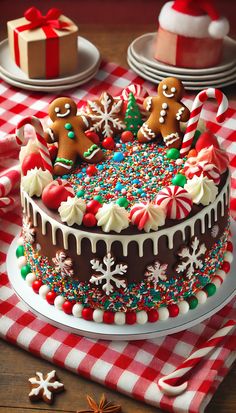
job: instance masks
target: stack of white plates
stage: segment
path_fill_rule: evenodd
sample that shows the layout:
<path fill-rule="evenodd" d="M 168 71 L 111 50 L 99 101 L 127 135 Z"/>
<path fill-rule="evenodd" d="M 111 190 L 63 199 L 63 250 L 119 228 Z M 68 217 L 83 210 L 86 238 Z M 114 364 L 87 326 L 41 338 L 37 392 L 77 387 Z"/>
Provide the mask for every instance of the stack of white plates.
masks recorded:
<path fill-rule="evenodd" d="M 0 43 L 0 76 L 3 80 L 12 85 L 19 88 L 24 89 L 43 92 L 54 92 L 72 88 L 83 84 L 92 79 L 98 71 L 101 59 L 99 51 L 93 44 L 83 37 L 78 37 L 78 51 L 79 55 L 77 72 L 74 75 L 52 79 L 30 79 L 14 62 L 10 54 L 9 47 L 7 38 Z"/>
<path fill-rule="evenodd" d="M 160 62 L 154 59 L 154 43 L 156 39 L 156 33 L 148 33 L 139 37 L 132 42 L 128 48 L 127 57 L 128 63 L 132 70 L 145 79 L 153 82 L 154 83 L 159 83 L 164 78 L 170 76 L 178 77 L 183 83 L 186 89 L 191 90 L 200 90 L 209 87 L 224 87 L 236 83 L 236 42 L 228 37 L 225 38 L 223 48 L 224 52 L 222 60 L 220 64 L 214 67 L 203 69 L 192 69 L 175 67 Z"/>

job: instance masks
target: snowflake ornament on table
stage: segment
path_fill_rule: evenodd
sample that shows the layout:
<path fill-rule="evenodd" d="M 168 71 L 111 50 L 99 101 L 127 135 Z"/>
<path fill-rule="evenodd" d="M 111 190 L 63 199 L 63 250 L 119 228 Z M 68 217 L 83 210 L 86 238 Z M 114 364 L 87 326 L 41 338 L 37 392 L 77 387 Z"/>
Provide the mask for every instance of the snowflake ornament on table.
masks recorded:
<path fill-rule="evenodd" d="M 154 261 L 153 265 L 148 266 L 145 275 L 147 277 L 148 281 L 152 281 L 155 287 L 156 287 L 159 280 L 166 281 L 167 277 L 166 276 L 166 272 L 168 265 L 166 264 L 162 264 L 158 261 Z"/>
<path fill-rule="evenodd" d="M 30 220 L 27 216 L 23 216 L 22 225 L 22 233 L 23 237 L 27 243 L 32 244 L 34 243 L 36 235 L 36 231 L 32 224 Z"/>
<path fill-rule="evenodd" d="M 203 266 L 203 262 L 200 258 L 205 254 L 206 250 L 206 246 L 203 242 L 200 246 L 200 243 L 197 237 L 194 237 L 191 244 L 190 248 L 188 247 L 183 247 L 181 251 L 178 254 L 182 259 L 181 263 L 179 263 L 176 269 L 177 273 L 180 273 L 185 271 L 187 269 L 186 274 L 187 278 L 190 278 L 193 274 L 195 269 L 199 269 Z"/>
<path fill-rule="evenodd" d="M 60 272 L 63 277 L 68 276 L 73 276 L 74 272 L 73 271 L 72 265 L 73 267 L 73 263 L 71 258 L 67 256 L 65 252 L 61 250 L 62 251 L 57 251 L 56 256 L 55 258 L 52 258 L 52 260 L 55 266 L 55 270 Z"/>
<path fill-rule="evenodd" d="M 92 101 L 88 100 L 87 113 L 92 123 L 92 127 L 88 130 L 98 133 L 103 138 L 112 136 L 116 133 L 120 132 L 124 130 L 126 126 L 123 120 L 122 110 L 123 104 L 123 100 L 114 100 L 112 96 L 106 92 L 103 92 L 99 100 Z"/>
<path fill-rule="evenodd" d="M 113 282 L 117 288 L 126 288 L 126 279 L 121 276 L 127 272 L 128 265 L 122 264 L 116 264 L 114 258 L 110 252 L 103 258 L 103 262 L 97 259 L 94 259 L 89 262 L 92 264 L 92 269 L 96 271 L 101 273 L 99 274 L 95 274 L 90 278 L 90 282 L 95 285 L 102 284 L 104 280 L 106 284 L 103 284 L 102 288 L 106 293 L 108 295 L 114 291 L 114 286 L 110 283 Z M 115 265 L 114 269 L 111 268 Z M 103 266 L 104 263 L 105 269 Z"/>
<path fill-rule="evenodd" d="M 43 399 L 46 403 L 51 404 L 52 404 L 53 400 L 53 394 L 56 393 L 60 392 L 64 390 L 64 386 L 63 383 L 59 382 L 55 370 L 53 370 L 47 374 L 45 378 L 41 372 L 36 372 L 36 376 L 34 377 L 29 378 L 29 381 L 31 385 L 31 390 L 29 394 L 29 397 L 30 401 L 35 401 L 41 399 Z"/>

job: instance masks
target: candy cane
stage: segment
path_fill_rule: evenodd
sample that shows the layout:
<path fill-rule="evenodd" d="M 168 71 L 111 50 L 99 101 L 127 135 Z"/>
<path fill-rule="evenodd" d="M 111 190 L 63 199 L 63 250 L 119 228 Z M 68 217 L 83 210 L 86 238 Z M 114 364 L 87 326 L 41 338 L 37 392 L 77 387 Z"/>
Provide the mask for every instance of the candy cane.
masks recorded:
<path fill-rule="evenodd" d="M 33 126 L 35 130 L 36 134 L 37 142 L 39 149 L 40 154 L 42 158 L 44 167 L 51 172 L 52 172 L 52 164 L 49 152 L 46 141 L 44 137 L 44 133 L 42 125 L 40 120 L 34 116 L 28 116 L 30 117 L 26 117 L 19 122 L 16 128 L 16 140 L 19 145 L 22 145 L 24 141 L 24 129 L 25 125 L 29 124 Z"/>
<path fill-rule="evenodd" d="M 168 375 L 163 377 L 158 381 L 158 385 L 161 391 L 165 394 L 169 396 L 176 396 L 180 394 L 186 390 L 188 385 L 187 381 L 182 384 L 176 387 L 175 384 L 178 380 L 182 378 L 196 366 L 200 361 L 220 344 L 223 340 L 227 334 L 229 334 L 236 324 L 235 320 L 229 320 L 224 326 L 209 339 L 204 343 L 194 352 L 173 372 Z"/>
<path fill-rule="evenodd" d="M 205 102 L 209 98 L 213 98 L 217 100 L 218 104 L 218 111 L 216 117 L 216 121 L 220 123 L 224 121 L 226 116 L 226 112 L 228 108 L 228 101 L 226 97 L 220 90 L 213 88 L 208 88 L 208 89 L 201 91 L 196 97 L 193 103 L 192 112 L 191 110 L 190 118 L 188 122 L 186 131 L 184 136 L 180 153 L 184 157 L 190 150 L 197 127 L 200 116 L 201 111 Z"/>

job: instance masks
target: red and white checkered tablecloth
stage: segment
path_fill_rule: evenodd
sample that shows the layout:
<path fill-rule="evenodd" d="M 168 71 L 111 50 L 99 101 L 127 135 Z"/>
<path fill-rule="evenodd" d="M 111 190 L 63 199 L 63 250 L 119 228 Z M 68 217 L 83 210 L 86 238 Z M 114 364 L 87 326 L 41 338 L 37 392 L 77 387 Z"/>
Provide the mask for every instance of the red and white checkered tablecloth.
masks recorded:
<path fill-rule="evenodd" d="M 205 360 L 198 367 L 190 378 L 187 392 L 177 397 L 171 398 L 163 395 L 157 385 L 158 379 L 162 376 L 170 373 L 183 362 L 198 345 L 207 339 L 229 319 L 236 319 L 236 303 L 235 299 L 217 314 L 191 329 L 169 336 L 156 339 L 131 342 L 112 342 L 88 339 L 63 331 L 40 320 L 21 303 L 12 290 L 7 277 L 5 263 L 7 251 L 12 240 L 19 231 L 21 223 L 21 211 L 19 205 L 15 210 L 3 215 L 0 219 L 0 334 L 4 339 L 13 343 L 36 355 L 132 397 L 171 412 L 183 412 L 196 413 L 203 412 L 217 388 L 225 376 L 236 357 L 236 334 L 226 337 L 224 342 Z M 56 95 L 32 93 L 11 87 L 5 83 L 0 82 L 0 179 L 7 168 L 17 164 L 18 152 L 13 136 L 6 136 L 12 133 L 18 121 L 26 115 L 46 116 L 48 104 Z M 133 72 L 109 63 L 103 63 L 95 79 L 77 89 L 73 89 L 68 92 L 81 105 L 89 98 L 93 98 L 105 90 L 115 95 L 131 83 L 141 84 L 150 91 L 155 89 L 153 85 L 138 77 Z M 215 103 L 207 102 L 201 116 L 210 122 L 211 128 L 215 131 L 230 157 L 232 172 L 233 197 L 236 197 L 236 130 L 236 109 L 230 109 L 227 121 L 221 126 L 214 123 Z M 185 97 L 185 103 L 190 106 L 193 99 L 192 94 Z"/>

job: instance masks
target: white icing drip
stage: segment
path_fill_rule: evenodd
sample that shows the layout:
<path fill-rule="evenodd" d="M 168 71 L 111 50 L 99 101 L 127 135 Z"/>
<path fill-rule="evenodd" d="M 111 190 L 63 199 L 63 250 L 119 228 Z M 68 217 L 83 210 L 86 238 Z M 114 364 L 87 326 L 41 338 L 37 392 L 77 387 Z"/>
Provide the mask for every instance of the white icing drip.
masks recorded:
<path fill-rule="evenodd" d="M 182 223 L 166 229 L 166 228 L 153 232 L 142 234 L 128 235 L 110 234 L 86 233 L 78 229 L 72 228 L 65 225 L 48 216 L 35 202 L 32 198 L 30 198 L 22 189 L 22 203 L 29 212 L 29 206 L 31 203 L 33 214 L 40 213 L 42 224 L 42 234 L 46 236 L 46 223 L 49 222 L 52 228 L 52 234 L 59 230 L 61 230 L 63 234 L 63 239 L 64 249 L 68 250 L 68 238 L 70 234 L 74 235 L 76 242 L 76 248 L 78 256 L 81 252 L 81 242 L 83 238 L 89 239 L 91 244 L 92 252 L 96 252 L 97 243 L 100 241 L 104 241 L 109 252 L 113 243 L 116 242 L 120 242 L 123 249 L 123 255 L 127 257 L 129 243 L 134 242 L 138 243 L 139 254 L 141 258 L 143 255 L 143 247 L 144 243 L 147 239 L 151 239 L 153 243 L 153 251 L 156 256 L 158 253 L 158 241 L 162 236 L 166 235 L 168 239 L 168 248 L 173 250 L 174 242 L 174 235 L 179 231 L 181 232 L 183 240 L 184 241 L 186 237 L 185 232 L 188 227 L 190 230 L 191 238 L 194 234 L 195 221 L 200 220 L 202 234 L 206 228 L 205 227 L 205 220 L 208 216 L 208 228 L 212 226 L 211 214 L 213 209 L 216 222 L 218 218 L 217 209 L 220 202 L 222 215 L 225 211 L 224 198 L 228 203 L 229 185 L 230 178 L 228 177 L 227 182 L 214 202 L 206 207 L 200 212 L 194 216 L 186 220 Z"/>

